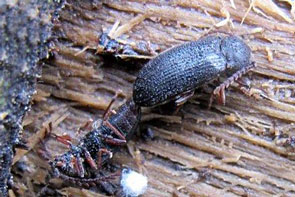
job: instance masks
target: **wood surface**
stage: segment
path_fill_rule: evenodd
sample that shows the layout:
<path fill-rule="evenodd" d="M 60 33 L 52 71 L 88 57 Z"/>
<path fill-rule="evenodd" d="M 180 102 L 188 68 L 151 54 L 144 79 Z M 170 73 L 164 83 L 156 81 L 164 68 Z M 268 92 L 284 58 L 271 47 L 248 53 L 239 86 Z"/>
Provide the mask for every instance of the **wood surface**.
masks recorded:
<path fill-rule="evenodd" d="M 148 176 L 149 186 L 145 196 L 291 196 L 295 196 L 295 178 L 294 143 L 290 140 L 295 133 L 295 72 L 294 61 L 295 47 L 294 2 L 265 0 L 257 1 L 209 1 L 205 0 L 193 1 L 185 0 L 163 1 L 125 1 L 68 1 L 60 16 L 60 20 L 56 25 L 56 37 L 54 44 L 53 56 L 46 62 L 34 96 L 32 109 L 27 115 L 23 123 L 24 130 L 30 149 L 29 151 L 18 150 L 15 159 L 14 171 L 17 191 L 20 195 L 35 195 L 46 185 L 62 183 L 61 179 L 45 183 L 49 167 L 46 161 L 38 156 L 39 144 L 52 122 L 53 133 L 60 135 L 71 135 L 75 144 L 85 133 L 76 132 L 89 118 L 100 119 L 108 104 L 118 90 L 122 92 L 115 104 L 114 109 L 122 104 L 126 98 L 130 98 L 132 94 L 132 85 L 138 72 L 147 60 L 156 54 L 178 44 L 197 39 L 211 32 L 227 32 L 241 37 L 251 48 L 257 67 L 242 77 L 247 94 L 240 90 L 236 82 L 226 90 L 226 106 L 214 103 L 211 109 L 207 109 L 210 93 L 202 91 L 184 105 L 176 115 L 159 114 L 157 109 L 144 108 L 140 132 L 150 128 L 154 133 L 154 138 L 145 140 L 138 134 L 113 157 L 112 161 L 134 169 Z M 99 36 L 104 32 L 134 49 L 142 48 L 142 53 L 137 56 L 127 57 L 120 54 L 112 54 L 108 56 L 97 54 Z M 56 191 L 68 196 L 100 196 L 96 189 L 82 189 L 73 185 L 61 185 Z M 65 152 L 68 148 L 50 137 L 45 143 L 51 158 Z M 21 174 L 21 168 L 25 168 Z"/>

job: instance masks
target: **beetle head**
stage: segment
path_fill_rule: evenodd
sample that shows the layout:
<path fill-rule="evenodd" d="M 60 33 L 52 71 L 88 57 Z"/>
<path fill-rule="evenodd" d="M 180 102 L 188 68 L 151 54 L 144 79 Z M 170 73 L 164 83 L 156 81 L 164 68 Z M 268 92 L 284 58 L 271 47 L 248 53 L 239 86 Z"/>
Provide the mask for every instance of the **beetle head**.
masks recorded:
<path fill-rule="evenodd" d="M 227 62 L 227 70 L 231 73 L 233 73 L 237 71 L 250 64 L 251 52 L 250 48 L 248 47 L 246 43 L 237 37 L 235 36 L 228 36 L 223 39 L 221 45 L 221 49 L 223 54 L 226 58 Z"/>

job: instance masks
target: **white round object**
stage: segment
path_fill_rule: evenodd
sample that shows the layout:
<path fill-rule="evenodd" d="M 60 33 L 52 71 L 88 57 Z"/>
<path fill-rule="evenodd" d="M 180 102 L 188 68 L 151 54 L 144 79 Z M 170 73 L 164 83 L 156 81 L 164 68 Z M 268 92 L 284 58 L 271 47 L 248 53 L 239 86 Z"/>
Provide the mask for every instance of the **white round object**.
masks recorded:
<path fill-rule="evenodd" d="M 121 181 L 121 186 L 125 195 L 128 196 L 132 197 L 136 197 L 142 194 L 146 191 L 148 182 L 147 177 L 134 171 L 130 169 L 124 169 L 122 170 Z"/>

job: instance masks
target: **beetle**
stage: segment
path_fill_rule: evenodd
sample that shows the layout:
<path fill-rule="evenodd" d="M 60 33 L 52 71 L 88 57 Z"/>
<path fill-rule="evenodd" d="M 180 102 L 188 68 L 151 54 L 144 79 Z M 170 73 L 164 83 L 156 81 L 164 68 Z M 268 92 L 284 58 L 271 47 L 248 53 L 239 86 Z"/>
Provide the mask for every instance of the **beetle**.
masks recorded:
<path fill-rule="evenodd" d="M 54 177 L 59 177 L 65 180 L 76 183 L 80 185 L 92 185 L 113 177 L 113 175 L 93 178 L 92 173 L 100 169 L 105 162 L 112 157 L 113 152 L 117 150 L 120 145 L 124 145 L 138 127 L 141 115 L 141 110 L 139 106 L 135 104 L 132 99 L 123 104 L 116 113 L 111 110 L 111 106 L 114 100 L 109 105 L 104 115 L 102 123 L 99 127 L 95 127 L 81 139 L 77 146 L 67 142 L 71 149 L 62 155 L 58 156 L 52 161 L 50 163 Z M 62 143 L 67 143 L 65 139 Z"/>
<path fill-rule="evenodd" d="M 195 89 L 221 76 L 229 77 L 213 91 L 209 105 L 210 106 L 213 100 L 213 96 L 218 96 L 220 103 L 225 104 L 225 89 L 242 75 L 255 66 L 255 62 L 251 62 L 251 50 L 244 41 L 237 37 L 232 35 L 209 35 L 198 40 L 186 43 L 172 48 L 159 54 L 158 56 L 151 60 L 140 70 L 133 87 L 133 98 L 135 103 L 141 106 L 150 107 L 160 105 L 168 102 L 174 100 L 176 105 L 180 105 L 187 101 L 194 93 Z"/>

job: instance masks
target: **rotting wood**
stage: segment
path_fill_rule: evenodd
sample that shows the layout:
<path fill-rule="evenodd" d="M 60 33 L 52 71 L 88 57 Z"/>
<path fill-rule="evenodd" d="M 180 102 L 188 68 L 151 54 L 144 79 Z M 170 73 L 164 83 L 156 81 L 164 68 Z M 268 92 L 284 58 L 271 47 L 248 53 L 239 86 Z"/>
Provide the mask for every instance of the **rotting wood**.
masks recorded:
<path fill-rule="evenodd" d="M 47 63 L 44 69 L 32 110 L 25 119 L 26 124 L 25 130 L 28 136 L 33 136 L 58 108 L 67 107 L 68 116 L 52 131 L 56 134 L 61 135 L 67 133 L 76 141 L 85 134 L 74 132 L 90 118 L 95 119 L 100 118 L 109 101 L 119 88 L 122 92 L 115 106 L 122 104 L 124 99 L 131 96 L 133 83 L 140 66 L 136 66 L 120 61 L 106 61 L 95 54 L 99 36 L 103 31 L 107 33 L 119 19 L 126 29 L 131 20 L 130 29 L 118 38 L 129 43 L 148 42 L 158 46 L 161 51 L 185 41 L 195 40 L 209 30 L 214 30 L 214 26 L 225 19 L 220 9 L 226 8 L 234 25 L 225 22 L 217 31 L 225 31 L 241 35 L 253 50 L 253 58 L 259 66 L 242 78 L 249 84 L 251 97 L 243 94 L 234 83 L 226 92 L 226 106 L 214 105 L 210 111 L 206 109 L 210 95 L 202 92 L 196 96 L 196 100 L 186 103 L 178 114 L 166 118 L 150 109 L 145 109 L 142 126 L 152 128 L 156 139 L 144 141 L 138 137 L 134 138 L 129 147 L 130 154 L 124 147 L 115 157 L 113 161 L 135 169 L 140 169 L 149 177 L 149 188 L 145 196 L 295 196 L 295 172 L 294 149 L 285 143 L 287 138 L 295 135 L 294 98 L 294 60 L 295 38 L 293 34 L 295 30 L 294 21 L 288 22 L 279 17 L 275 19 L 267 9 L 263 10 L 266 17 L 257 13 L 250 9 L 244 23 L 240 24 L 250 5 L 247 1 L 234 1 L 193 1 L 177 0 L 160 4 L 156 1 L 129 1 L 79 2 L 69 1 L 62 14 L 58 32 L 60 38 L 56 45 L 55 57 Z M 31 150 L 19 160 L 28 166 L 24 176 L 29 173 L 35 176 L 29 176 L 30 181 L 38 180 L 38 183 L 46 181 L 37 177 L 37 171 L 42 174 L 47 173 L 48 165 Z M 57 191 L 74 195 L 92 196 L 98 191 L 85 189 L 81 190 L 61 186 Z M 46 144 L 49 151 L 53 156 L 64 152 L 67 148 L 51 139 Z M 282 3 L 277 7 L 291 19 L 287 4 Z M 145 16 L 144 20 L 133 27 L 133 18 Z M 273 51 L 271 62 L 267 50 Z M 25 181 L 18 176 L 18 185 Z M 79 50 L 84 50 L 88 45 L 87 49 L 75 56 Z M 30 193 L 38 193 L 36 189 Z M 30 187 L 25 183 L 23 187 Z"/>

